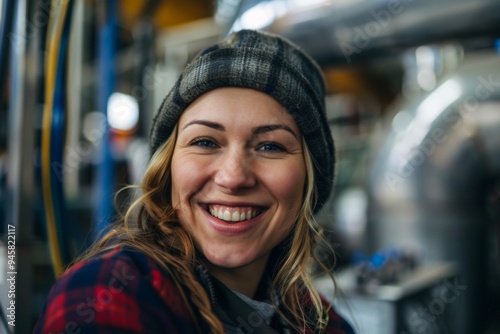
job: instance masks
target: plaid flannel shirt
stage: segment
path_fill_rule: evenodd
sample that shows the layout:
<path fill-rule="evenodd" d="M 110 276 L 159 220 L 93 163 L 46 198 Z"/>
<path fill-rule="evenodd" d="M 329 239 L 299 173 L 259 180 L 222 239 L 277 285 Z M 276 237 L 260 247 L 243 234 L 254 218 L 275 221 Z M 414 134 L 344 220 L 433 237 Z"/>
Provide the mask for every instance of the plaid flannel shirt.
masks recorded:
<path fill-rule="evenodd" d="M 199 333 L 209 333 L 208 327 L 200 320 L 202 328 L 197 329 L 190 318 L 188 309 L 172 279 L 151 259 L 142 253 L 129 249 L 118 248 L 77 264 L 68 270 L 54 285 L 48 295 L 46 303 L 34 329 L 34 333 L 56 334 L 63 333 L 71 334 L 100 333 Z M 332 309 L 329 315 L 329 323 L 324 334 L 349 334 L 353 332 L 350 326 Z"/>

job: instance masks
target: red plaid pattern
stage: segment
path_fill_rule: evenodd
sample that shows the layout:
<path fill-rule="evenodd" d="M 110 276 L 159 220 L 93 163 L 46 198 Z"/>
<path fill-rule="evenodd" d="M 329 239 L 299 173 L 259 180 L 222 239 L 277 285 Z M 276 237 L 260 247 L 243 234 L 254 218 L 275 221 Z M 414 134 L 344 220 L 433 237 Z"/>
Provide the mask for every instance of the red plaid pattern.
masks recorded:
<path fill-rule="evenodd" d="M 73 266 L 58 280 L 49 293 L 43 310 L 34 329 L 34 333 L 56 334 L 65 333 L 104 333 L 108 334 L 115 333 L 196 333 L 196 328 L 190 319 L 187 306 L 183 301 L 179 291 L 170 279 L 158 265 L 145 255 L 129 249 L 117 248 L 111 251 Z M 353 332 L 350 326 L 331 309 L 327 334 L 348 334 Z M 209 333 L 208 327 L 202 327 L 202 333 Z"/>

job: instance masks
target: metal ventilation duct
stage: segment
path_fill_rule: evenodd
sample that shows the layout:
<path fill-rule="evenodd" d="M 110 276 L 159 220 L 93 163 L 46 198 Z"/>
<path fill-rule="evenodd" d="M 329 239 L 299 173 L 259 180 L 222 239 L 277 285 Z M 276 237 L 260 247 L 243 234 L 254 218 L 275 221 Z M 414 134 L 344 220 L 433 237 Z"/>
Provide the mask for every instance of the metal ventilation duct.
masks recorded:
<path fill-rule="evenodd" d="M 320 5 L 297 8 L 288 6 L 289 10 L 264 29 L 286 36 L 301 46 L 321 64 L 344 64 L 398 52 L 398 51 L 409 47 L 453 39 L 466 39 L 474 37 L 498 37 L 500 33 L 500 0 L 386 0 L 354 1 L 326 1 Z"/>

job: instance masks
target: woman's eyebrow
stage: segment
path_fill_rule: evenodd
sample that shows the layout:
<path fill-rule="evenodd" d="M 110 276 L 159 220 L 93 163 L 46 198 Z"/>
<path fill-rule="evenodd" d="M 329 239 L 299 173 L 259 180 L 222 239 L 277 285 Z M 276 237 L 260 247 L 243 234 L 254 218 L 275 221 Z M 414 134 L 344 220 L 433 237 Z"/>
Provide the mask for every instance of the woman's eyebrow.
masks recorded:
<path fill-rule="evenodd" d="M 185 125 L 183 128 L 183 130 L 192 125 L 198 124 L 199 125 L 203 125 L 214 129 L 220 131 L 225 131 L 225 129 L 223 125 L 219 123 L 203 120 L 193 120 Z"/>
<path fill-rule="evenodd" d="M 253 134 L 256 135 L 260 134 L 277 130 L 283 130 L 287 131 L 292 134 L 295 138 L 298 138 L 296 133 L 289 127 L 287 125 L 281 124 L 270 124 L 272 125 L 267 125 L 255 127 L 253 130 Z"/>
<path fill-rule="evenodd" d="M 296 138 L 298 138 L 297 134 L 289 127 L 283 124 L 272 124 L 268 125 L 264 125 L 255 127 L 252 132 L 255 135 L 261 134 L 277 130 L 284 130 L 292 134 Z M 222 124 L 215 122 L 204 120 L 194 120 L 184 125 L 183 130 L 192 125 L 201 125 L 209 127 L 219 131 L 225 131 L 225 127 Z"/>

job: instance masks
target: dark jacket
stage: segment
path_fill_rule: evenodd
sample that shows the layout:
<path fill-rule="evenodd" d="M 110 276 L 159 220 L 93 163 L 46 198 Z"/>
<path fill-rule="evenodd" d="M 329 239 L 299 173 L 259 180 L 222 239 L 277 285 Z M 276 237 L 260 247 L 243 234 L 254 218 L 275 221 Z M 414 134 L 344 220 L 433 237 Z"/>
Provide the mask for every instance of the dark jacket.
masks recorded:
<path fill-rule="evenodd" d="M 171 278 L 151 259 L 142 253 L 128 249 L 116 248 L 116 249 L 77 264 L 70 269 L 58 280 L 49 293 L 46 303 L 35 327 L 34 333 L 65 333 L 69 334 L 100 333 L 198 333 L 197 329 L 191 320 L 187 306 Z M 352 333 L 352 328 L 331 308 L 326 334 L 345 334 Z M 208 327 L 201 327 L 200 332 L 209 333 Z M 201 326 L 205 326 L 201 320 Z"/>

